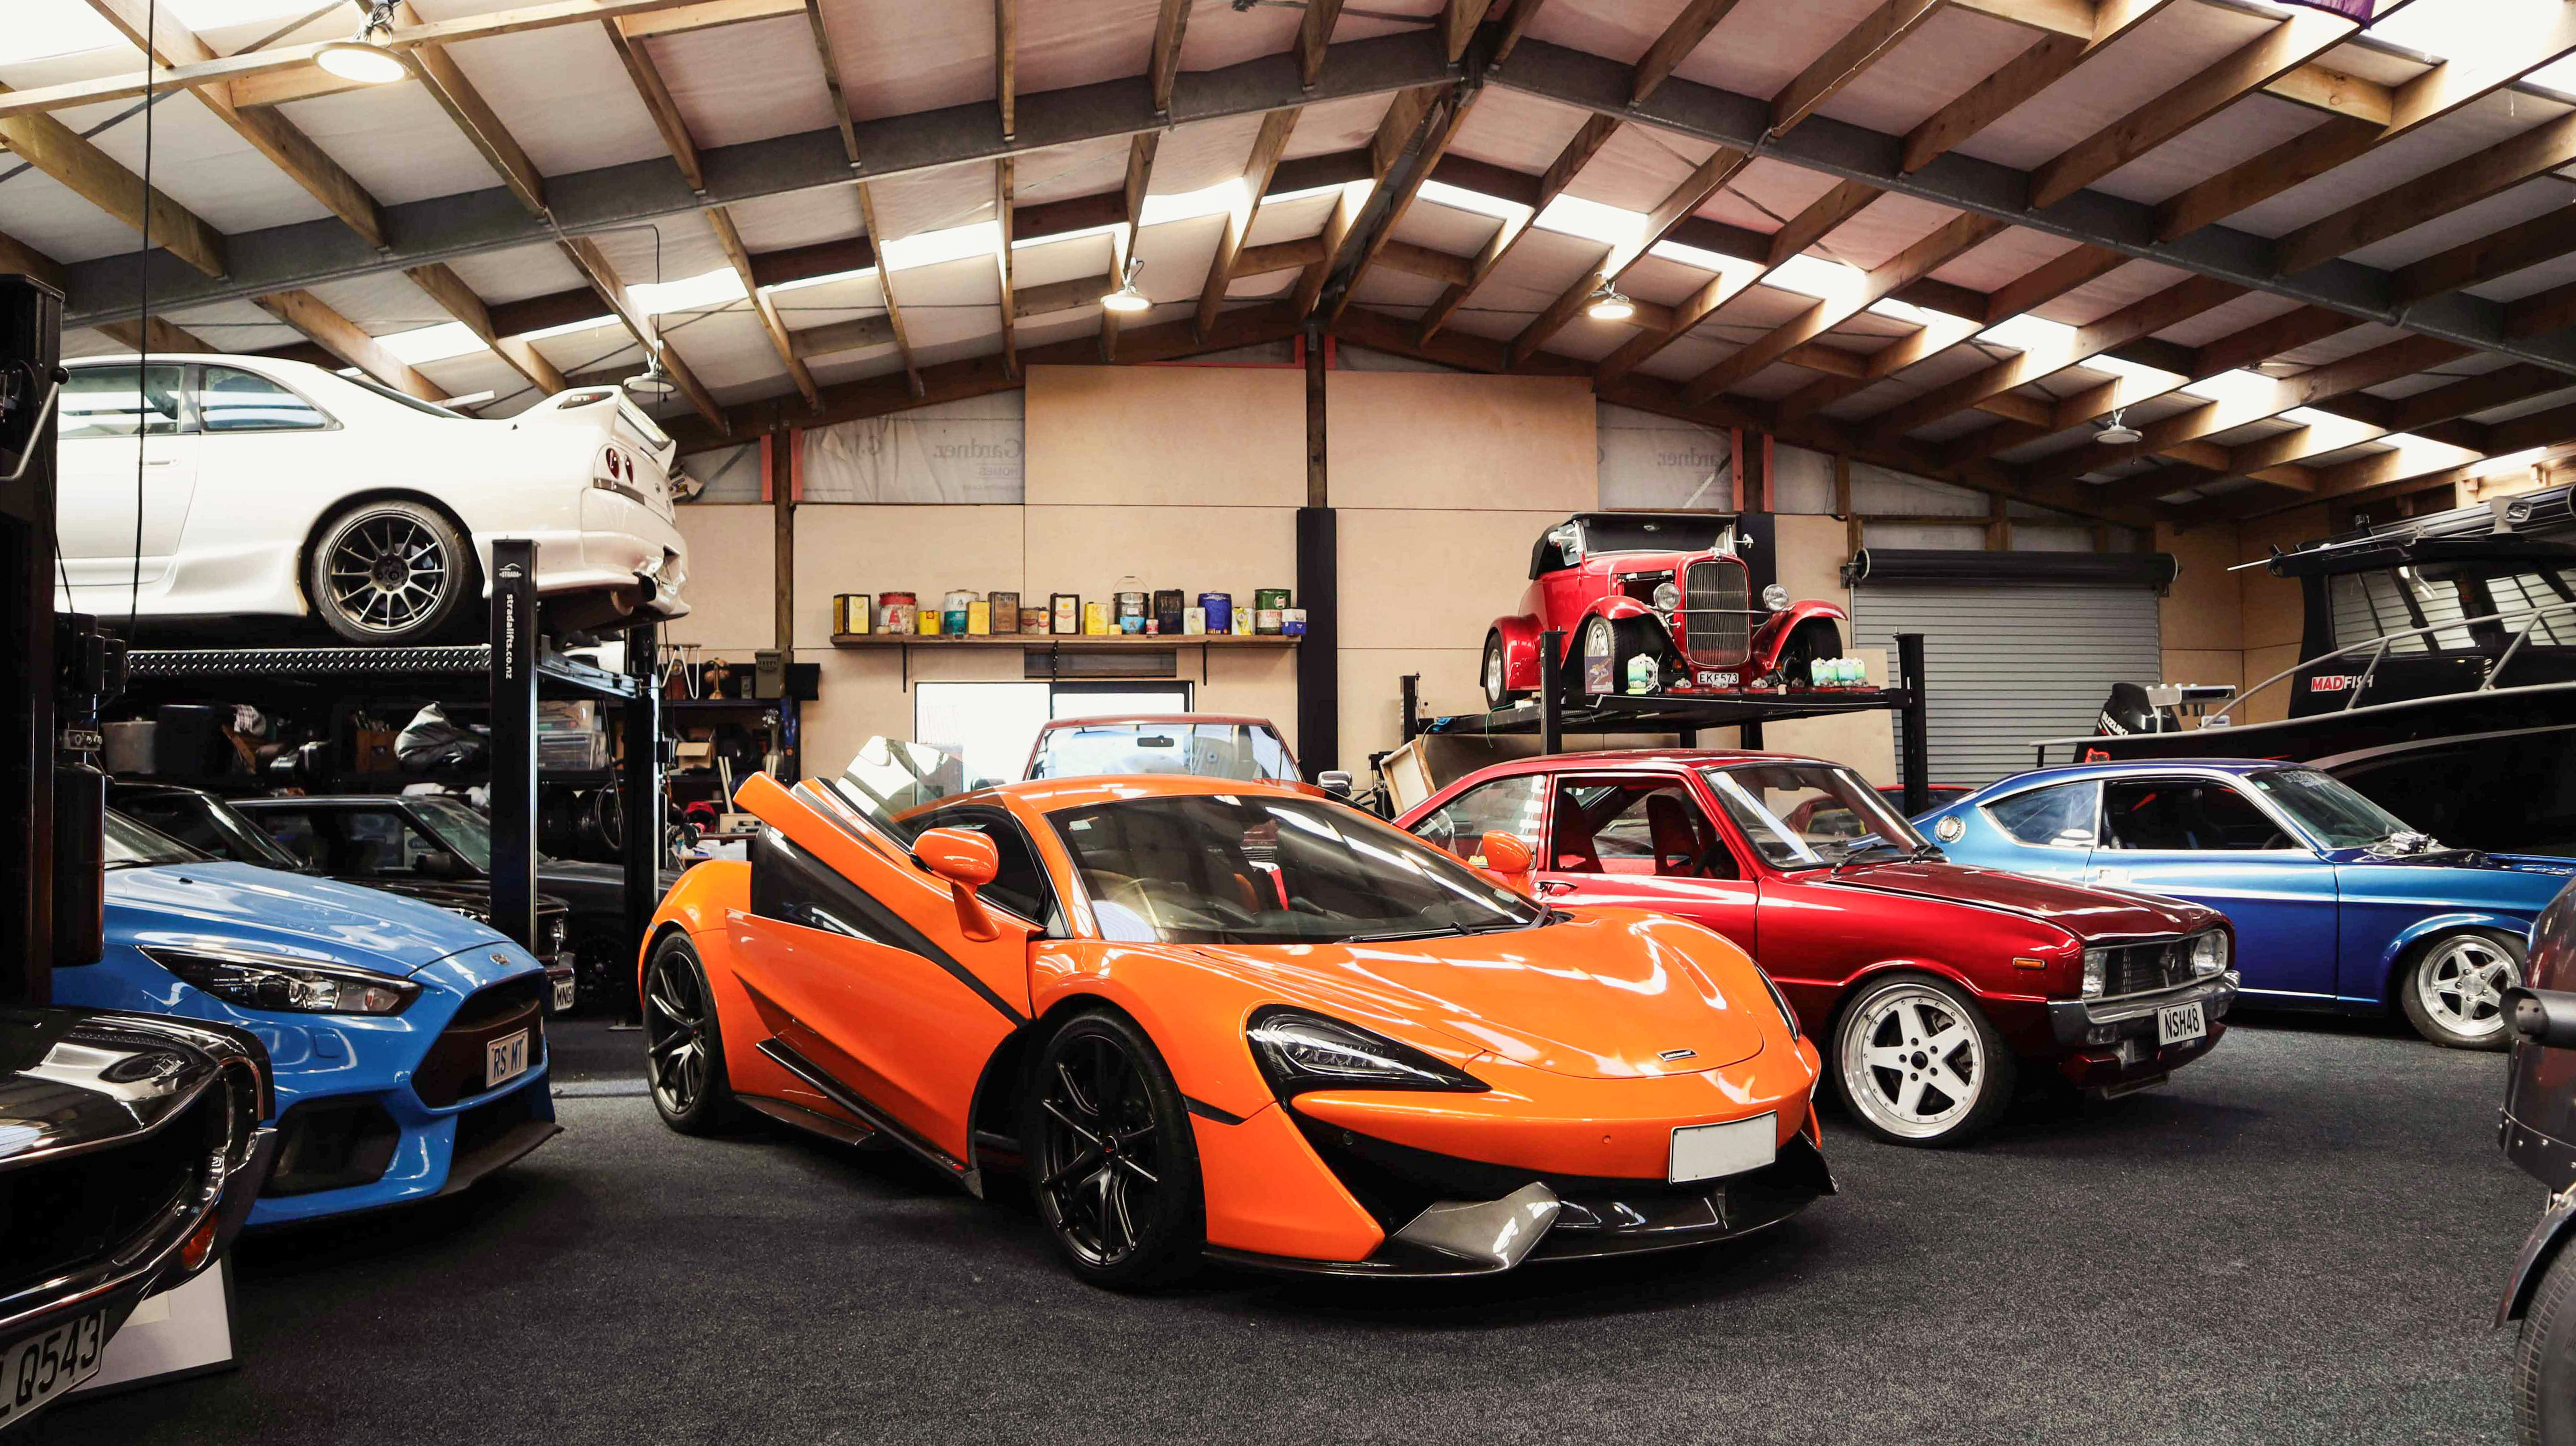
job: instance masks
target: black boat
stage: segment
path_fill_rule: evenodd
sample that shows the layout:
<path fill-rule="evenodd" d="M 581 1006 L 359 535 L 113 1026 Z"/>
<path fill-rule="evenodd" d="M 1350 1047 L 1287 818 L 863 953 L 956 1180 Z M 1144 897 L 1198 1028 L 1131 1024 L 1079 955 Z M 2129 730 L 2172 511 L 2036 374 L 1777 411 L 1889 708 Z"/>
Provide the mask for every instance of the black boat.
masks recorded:
<path fill-rule="evenodd" d="M 2570 488 L 2352 532 L 2270 557 L 2262 566 L 2301 585 L 2305 613 L 2298 664 L 2243 689 L 2118 684 L 2104 706 L 2096 735 L 2035 743 L 2038 762 L 2200 757 L 2266 758 L 2315 763 L 2417 824 L 2426 797 L 2444 801 L 2444 840 L 2474 847 L 2507 847 L 2510 841 L 2483 839 L 2488 826 L 2527 812 L 2532 801 L 2576 789 L 2576 756 L 2557 746 L 2489 751 L 2472 784 L 2459 767 L 2463 742 L 2558 740 L 2576 725 L 2576 544 L 2536 533 L 2568 528 Z M 2252 706 L 2280 716 L 2261 722 L 2239 722 Z M 2198 728 L 2183 727 L 2185 710 L 2204 713 Z"/>

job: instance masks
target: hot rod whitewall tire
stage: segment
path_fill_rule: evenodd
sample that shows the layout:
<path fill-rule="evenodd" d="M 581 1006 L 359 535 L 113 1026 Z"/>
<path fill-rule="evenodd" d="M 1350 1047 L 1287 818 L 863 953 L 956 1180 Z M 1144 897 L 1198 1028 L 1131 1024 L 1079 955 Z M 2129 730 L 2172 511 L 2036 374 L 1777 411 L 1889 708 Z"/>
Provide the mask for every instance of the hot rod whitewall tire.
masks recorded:
<path fill-rule="evenodd" d="M 2576 1446 L 2576 1251 L 2562 1248 L 2536 1287 L 2521 1323 L 2510 1374 L 2517 1440 L 2525 1446 Z"/>
<path fill-rule="evenodd" d="M 2526 947 L 2521 939 L 2498 930 L 2462 929 L 2438 935 L 2416 946 L 2397 976 L 2398 1002 L 2411 1025 L 2428 1041 L 2451 1048 L 2502 1051 L 2512 1040 L 2502 1001 L 2503 991 L 2521 983 Z"/>
<path fill-rule="evenodd" d="M 1508 673 L 1504 643 L 1499 631 L 1489 632 L 1480 664 L 1480 676 L 1488 708 L 1497 710 L 1511 707 L 1529 696 L 1527 690 L 1514 689 L 1507 686 Z"/>
<path fill-rule="evenodd" d="M 702 962 L 687 936 L 674 932 L 655 947 L 647 965 L 641 1001 L 647 1057 L 647 1085 L 657 1111 L 670 1128 L 682 1134 L 702 1136 L 722 1133 L 740 1118 L 740 1108 L 731 1093 L 725 1067 L 717 1013 Z"/>
<path fill-rule="evenodd" d="M 424 643 L 446 631 L 468 599 L 481 596 L 475 553 L 464 533 L 438 509 L 402 498 L 355 503 L 330 517 L 318 531 L 305 566 L 305 589 L 314 615 L 338 636 L 352 642 L 394 645 Z"/>
<path fill-rule="evenodd" d="M 1192 1125 L 1174 1080 L 1145 1032 L 1121 1013 L 1095 1008 L 1068 1019 L 1040 1045 L 1024 1093 L 1021 1136 L 1037 1210 L 1060 1257 L 1078 1278 L 1105 1288 L 1136 1292 L 1170 1284 L 1196 1269 L 1205 1243 L 1205 1205 Z"/>
<path fill-rule="evenodd" d="M 2013 1055 L 1972 998 L 1952 983 L 1929 974 L 1905 973 L 1874 978 L 1855 993 L 1837 1017 L 1826 1066 L 1848 1114 L 1867 1131 L 1892 1144 L 1947 1146 L 1964 1144 L 1989 1129 L 2011 1103 L 2017 1071 Z"/>

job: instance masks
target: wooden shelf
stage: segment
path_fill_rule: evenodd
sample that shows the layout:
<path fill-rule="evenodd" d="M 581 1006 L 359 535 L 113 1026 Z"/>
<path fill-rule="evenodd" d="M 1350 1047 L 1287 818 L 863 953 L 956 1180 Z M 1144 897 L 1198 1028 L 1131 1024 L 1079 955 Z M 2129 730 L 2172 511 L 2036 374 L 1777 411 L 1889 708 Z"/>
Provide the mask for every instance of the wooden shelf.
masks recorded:
<path fill-rule="evenodd" d="M 1090 635 L 1030 633 L 962 636 L 883 633 L 856 634 L 836 633 L 831 638 L 835 647 L 975 647 L 1064 648 L 1162 650 L 1180 647 L 1291 647 L 1302 641 L 1302 636 L 1213 634 L 1193 635 Z"/>

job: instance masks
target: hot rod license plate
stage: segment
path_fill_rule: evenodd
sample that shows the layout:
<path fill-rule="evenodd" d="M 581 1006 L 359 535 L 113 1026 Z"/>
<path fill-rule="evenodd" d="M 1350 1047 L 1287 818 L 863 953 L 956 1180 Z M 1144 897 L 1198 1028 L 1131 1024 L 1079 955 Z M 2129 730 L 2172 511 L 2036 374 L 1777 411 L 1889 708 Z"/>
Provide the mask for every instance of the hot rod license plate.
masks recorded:
<path fill-rule="evenodd" d="M 55 1396 L 68 1391 L 98 1371 L 104 1347 L 104 1311 L 94 1311 L 57 1326 L 44 1333 L 0 1348 L 0 1429 L 20 1419 Z"/>
<path fill-rule="evenodd" d="M 1696 675 L 1697 686 L 1732 689 L 1739 685 L 1739 673 L 1708 670 L 1699 670 Z"/>
<path fill-rule="evenodd" d="M 530 1032 L 524 1029 L 487 1042 L 486 1089 L 493 1088 L 525 1072 L 528 1067 Z"/>
<path fill-rule="evenodd" d="M 2194 1002 L 2162 1007 L 2157 1014 L 2159 1045 L 2166 1045 L 2201 1038 L 2208 1034 L 2203 1003 Z"/>
<path fill-rule="evenodd" d="M 1767 1112 L 1751 1119 L 1699 1126 L 1676 1127 L 1671 1131 L 1668 1180 L 1673 1183 L 1694 1182 L 1742 1173 L 1774 1164 L 1777 1152 L 1777 1126 L 1775 1114 Z"/>

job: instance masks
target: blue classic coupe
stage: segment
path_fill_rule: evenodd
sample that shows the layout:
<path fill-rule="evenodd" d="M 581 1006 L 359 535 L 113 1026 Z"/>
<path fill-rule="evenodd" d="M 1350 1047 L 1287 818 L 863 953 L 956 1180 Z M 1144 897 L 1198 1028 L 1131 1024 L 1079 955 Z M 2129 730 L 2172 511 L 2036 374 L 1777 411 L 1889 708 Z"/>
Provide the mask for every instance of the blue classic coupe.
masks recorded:
<path fill-rule="evenodd" d="M 247 1220 L 255 1228 L 450 1194 L 523 1156 L 556 1134 L 543 1028 L 549 980 L 535 957 L 483 924 L 411 897 L 211 858 L 112 811 L 106 825 L 106 950 L 99 963 L 54 970 L 54 1002 L 210 1021 L 246 1029 L 266 1047 L 274 1067 L 278 1138 L 274 1170 Z"/>
<path fill-rule="evenodd" d="M 2043 769 L 2000 781 L 1914 820 L 1954 861 L 2184 899 L 2219 909 L 2233 921 L 2246 1003 L 2372 1014 L 2397 1006 L 2426 1039 L 2455 1048 L 2503 1049 L 2509 1040 L 2501 993 L 2519 983 L 2530 925 L 2576 870 L 2576 860 L 2448 850 L 2331 777 L 2305 766 L 2245 760 L 2132 760 Z"/>

